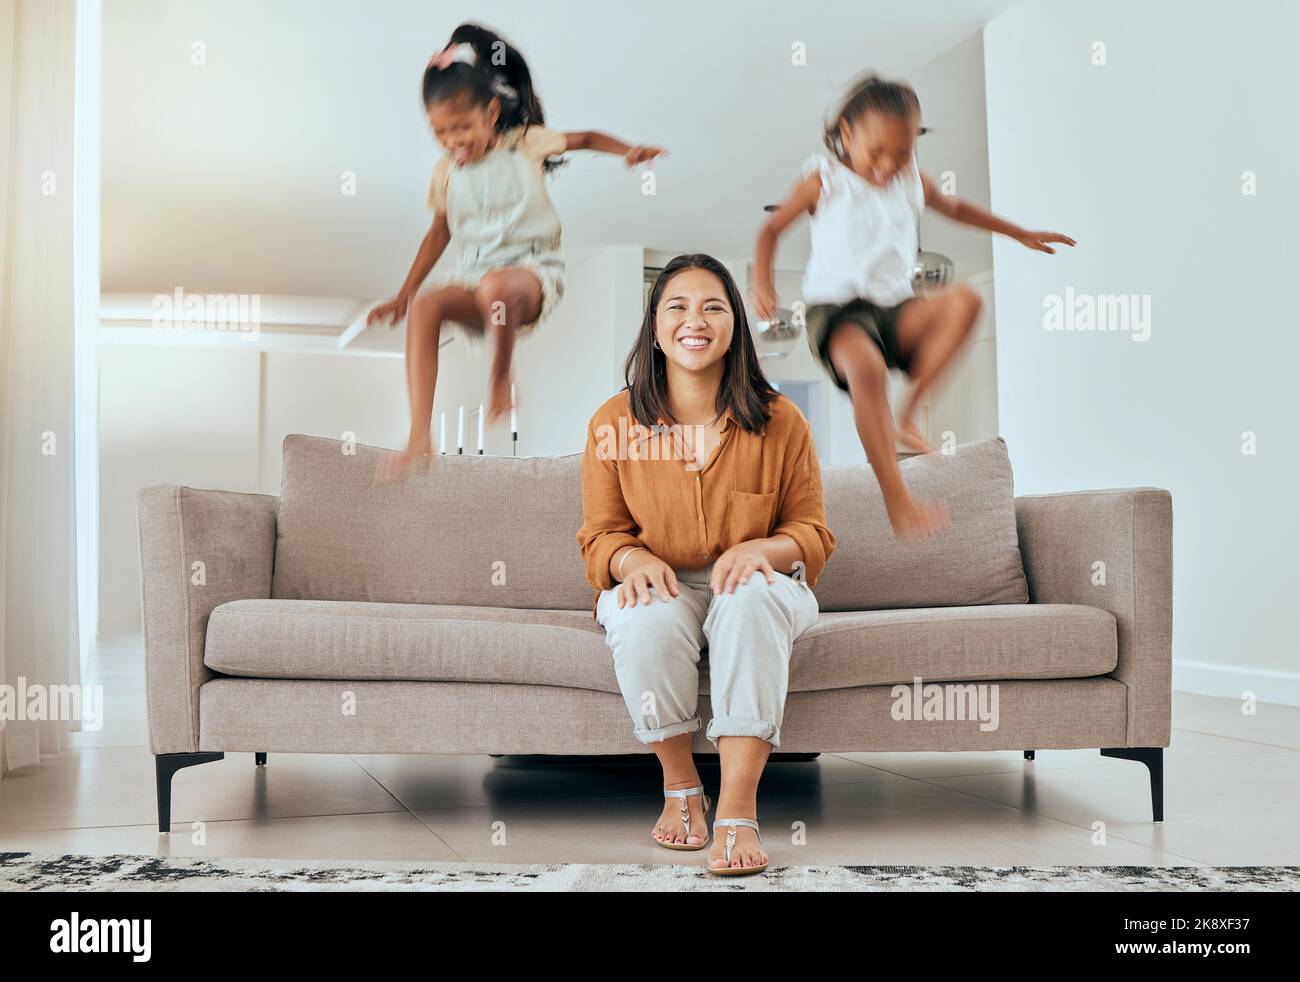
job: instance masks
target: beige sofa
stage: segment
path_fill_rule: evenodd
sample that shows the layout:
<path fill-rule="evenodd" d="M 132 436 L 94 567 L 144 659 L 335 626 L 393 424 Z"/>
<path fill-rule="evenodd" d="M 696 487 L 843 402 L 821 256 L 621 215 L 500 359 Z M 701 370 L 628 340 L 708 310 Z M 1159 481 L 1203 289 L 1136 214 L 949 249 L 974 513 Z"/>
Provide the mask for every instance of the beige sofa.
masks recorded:
<path fill-rule="evenodd" d="M 398 484 L 375 484 L 376 449 L 305 436 L 286 437 L 280 497 L 159 485 L 141 490 L 138 501 L 151 750 L 156 756 L 160 830 L 169 831 L 172 776 L 179 769 L 236 751 L 268 752 L 606 755 L 649 752 L 634 739 L 574 537 L 581 523 L 580 458 L 438 457 L 428 472 Z M 1171 678 L 1171 500 L 1167 491 L 1139 488 L 1014 498 L 1006 446 L 994 439 L 906 461 L 905 475 L 916 493 L 947 500 L 953 523 L 944 536 L 906 545 L 891 536 L 877 487 L 866 466 L 824 472 L 828 523 L 839 543 L 815 589 L 822 612 L 818 624 L 795 643 L 782 752 L 1022 750 L 1084 747 L 1143 762 L 1150 770 L 1154 819 L 1161 820 L 1162 750 L 1169 743 Z M 709 719 L 707 674 L 701 680 L 701 719 Z M 700 730 L 696 750 L 713 751 Z"/>

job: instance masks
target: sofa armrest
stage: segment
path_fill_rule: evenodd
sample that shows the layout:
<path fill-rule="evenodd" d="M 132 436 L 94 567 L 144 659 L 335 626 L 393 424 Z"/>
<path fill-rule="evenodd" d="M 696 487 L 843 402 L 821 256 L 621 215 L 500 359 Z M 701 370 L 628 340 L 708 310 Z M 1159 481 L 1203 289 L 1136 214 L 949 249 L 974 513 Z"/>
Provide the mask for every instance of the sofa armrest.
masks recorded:
<path fill-rule="evenodd" d="M 141 489 L 137 497 L 147 691 L 151 749 L 154 754 L 193 752 L 199 750 L 199 687 L 214 674 L 203 665 L 207 620 L 214 607 L 235 599 L 270 598 L 275 545 L 278 497 L 160 485 Z"/>
<path fill-rule="evenodd" d="M 1170 736 L 1172 616 L 1172 503 L 1169 491 L 1152 488 L 1133 488 L 1019 497 L 1015 501 L 1019 541 L 1032 602 L 1080 604 L 1108 610 L 1117 620 L 1118 662 L 1112 676 L 1128 686 L 1128 747 L 1166 747 Z"/>

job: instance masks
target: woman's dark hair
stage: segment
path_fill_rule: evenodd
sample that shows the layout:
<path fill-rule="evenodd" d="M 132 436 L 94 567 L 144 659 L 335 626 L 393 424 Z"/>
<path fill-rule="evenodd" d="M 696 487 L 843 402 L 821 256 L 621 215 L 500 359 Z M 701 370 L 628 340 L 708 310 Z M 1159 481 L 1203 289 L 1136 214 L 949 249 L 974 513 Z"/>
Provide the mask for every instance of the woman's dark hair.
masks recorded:
<path fill-rule="evenodd" d="M 743 300 L 730 273 L 717 259 L 704 253 L 675 256 L 663 269 L 654 282 L 638 338 L 626 360 L 625 378 L 633 415 L 642 426 L 653 427 L 661 419 L 671 423 L 680 423 L 672 415 L 667 396 L 665 355 L 655 344 L 656 311 L 667 285 L 677 274 L 690 269 L 700 269 L 713 274 L 721 281 L 733 313 L 734 325 L 731 345 L 724 356 L 725 362 L 715 408 L 719 414 L 730 409 L 741 427 L 750 433 L 761 433 L 771 416 L 768 405 L 778 394 L 762 373 L 748 324 Z"/>
<path fill-rule="evenodd" d="M 868 74 L 855 83 L 847 95 L 838 112 L 825 128 L 824 141 L 829 150 L 843 162 L 847 156 L 840 137 L 840 125 L 846 121 L 851 126 L 869 112 L 879 112 L 902 117 L 919 117 L 921 110 L 919 100 L 913 88 L 905 83 L 886 80 L 874 74 Z"/>
<path fill-rule="evenodd" d="M 422 82 L 422 95 L 425 108 L 435 102 L 463 98 L 476 107 L 487 107 L 495 97 L 502 107 L 495 126 L 498 132 L 545 123 L 542 104 L 534 89 L 529 68 L 521 53 L 495 33 L 476 24 L 464 23 L 454 30 L 444 48 L 463 43 L 472 46 L 476 57 L 473 64 L 457 60 L 443 69 L 431 63 L 425 70 Z M 544 167 L 548 172 L 560 163 L 552 159 L 545 162 Z"/>

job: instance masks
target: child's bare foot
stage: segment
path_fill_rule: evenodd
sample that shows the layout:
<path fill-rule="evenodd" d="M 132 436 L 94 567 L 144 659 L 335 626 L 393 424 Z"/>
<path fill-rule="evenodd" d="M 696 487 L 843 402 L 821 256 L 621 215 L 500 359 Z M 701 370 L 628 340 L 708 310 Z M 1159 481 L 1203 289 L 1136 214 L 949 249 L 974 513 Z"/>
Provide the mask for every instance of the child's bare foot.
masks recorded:
<path fill-rule="evenodd" d="M 511 402 L 511 384 L 508 374 L 503 373 L 499 376 L 493 376 L 489 381 L 489 392 L 488 423 L 494 423 L 508 415 L 512 407 Z"/>
<path fill-rule="evenodd" d="M 949 518 L 946 506 L 941 502 L 931 502 L 919 501 L 908 496 L 905 500 L 892 505 L 886 501 L 887 513 L 896 537 L 905 541 L 915 541 L 936 535 L 948 526 Z"/>
<path fill-rule="evenodd" d="M 927 440 L 913 418 L 908 416 L 898 418 L 896 430 L 899 442 L 918 453 L 923 454 L 936 452 L 936 448 Z"/>
<path fill-rule="evenodd" d="M 385 453 L 381 456 L 376 468 L 376 478 L 382 482 L 388 482 L 404 478 L 417 467 L 426 466 L 432 460 L 433 452 L 431 441 L 427 440 L 413 442 L 405 451 Z"/>

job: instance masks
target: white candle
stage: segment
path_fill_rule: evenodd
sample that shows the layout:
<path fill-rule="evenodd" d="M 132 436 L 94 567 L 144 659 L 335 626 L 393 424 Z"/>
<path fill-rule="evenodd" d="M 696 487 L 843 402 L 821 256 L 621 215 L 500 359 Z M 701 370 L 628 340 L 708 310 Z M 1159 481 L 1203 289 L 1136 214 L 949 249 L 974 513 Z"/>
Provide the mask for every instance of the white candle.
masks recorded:
<path fill-rule="evenodd" d="M 515 387 L 512 382 L 511 389 L 511 413 L 510 418 L 512 434 L 517 434 L 518 430 L 518 422 L 515 398 Z"/>
<path fill-rule="evenodd" d="M 460 405 L 458 413 L 458 425 L 457 446 L 458 452 L 462 452 L 464 445 L 465 417 L 464 405 Z"/>
<path fill-rule="evenodd" d="M 478 412 L 478 449 L 479 453 L 483 453 L 484 449 L 485 431 L 485 416 L 484 405 L 480 404 Z"/>
<path fill-rule="evenodd" d="M 440 418 L 439 452 L 445 454 L 446 452 L 446 413 L 444 412 L 440 414 Z"/>

